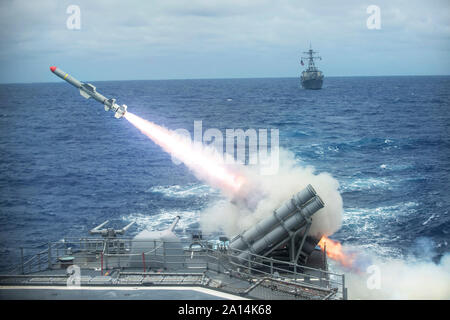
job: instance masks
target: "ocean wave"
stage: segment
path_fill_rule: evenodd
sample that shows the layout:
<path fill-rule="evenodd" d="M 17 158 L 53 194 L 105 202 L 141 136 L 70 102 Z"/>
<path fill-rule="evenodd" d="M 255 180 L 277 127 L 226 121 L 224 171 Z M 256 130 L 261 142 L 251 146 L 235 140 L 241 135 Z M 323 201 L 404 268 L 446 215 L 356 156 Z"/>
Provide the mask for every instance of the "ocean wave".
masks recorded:
<path fill-rule="evenodd" d="M 388 164 L 381 164 L 379 168 L 384 169 L 392 171 L 400 171 L 412 169 L 414 166 L 413 164 L 409 163 L 392 164 L 386 163 Z"/>
<path fill-rule="evenodd" d="M 424 226 L 428 224 L 434 217 L 435 219 L 435 215 L 433 213 L 427 220 L 422 223 L 423 226 L 424 224 Z"/>
<path fill-rule="evenodd" d="M 164 230 L 168 228 L 173 222 L 178 215 L 180 219 L 177 225 L 177 229 L 183 229 L 189 228 L 190 225 L 198 222 L 200 213 L 199 211 L 179 210 L 161 210 L 160 212 L 152 215 L 143 213 L 132 213 L 128 215 L 121 216 L 121 220 L 127 223 L 134 221 L 137 226 L 139 232 L 146 229 L 153 230 Z"/>
<path fill-rule="evenodd" d="M 355 217 L 367 217 L 372 215 L 376 215 L 378 217 L 383 217 L 390 216 L 394 213 L 416 212 L 416 209 L 419 205 L 419 203 L 412 201 L 408 201 L 410 202 L 406 202 L 388 206 L 382 206 L 374 208 L 345 208 L 344 222 L 347 219 L 352 219 Z"/>
<path fill-rule="evenodd" d="M 309 137 L 310 135 L 310 134 L 304 131 L 299 130 L 295 130 L 293 131 L 288 133 L 288 136 L 297 138 L 298 137 Z"/>
<path fill-rule="evenodd" d="M 392 180 L 385 178 L 359 178 L 354 180 L 348 181 L 342 181 L 340 187 L 343 192 L 368 190 L 378 188 L 391 190 L 392 186 Z"/>
<path fill-rule="evenodd" d="M 193 121 L 202 115 L 204 128 L 217 128 L 223 132 L 227 128 L 267 127 L 264 123 L 280 128 L 280 144 L 294 152 L 303 165 L 311 165 L 338 178 L 346 207 L 342 227 L 334 236 L 345 243 L 393 255 L 394 248 L 404 251 L 417 236 L 428 236 L 440 245 L 439 251 L 448 251 L 449 236 L 449 202 L 446 196 L 450 174 L 448 158 L 450 141 L 446 126 L 449 116 L 441 101 L 449 101 L 448 78 L 430 77 L 366 78 L 330 78 L 321 92 L 298 91 L 297 79 L 213 80 L 204 80 L 103 82 L 102 90 L 114 92 L 124 100 L 134 101 L 133 110 L 137 115 L 172 129 L 181 128 L 192 130 Z M 0 168 L 2 172 L 0 201 L 2 233 L 0 249 L 70 236 L 86 236 L 86 228 L 109 219 L 121 226 L 124 221 L 137 221 L 139 226 L 129 230 L 129 235 L 144 228 L 166 229 L 180 214 L 179 228 L 198 226 L 200 211 L 221 197 L 219 193 L 196 180 L 184 166 L 174 166 L 167 154 L 126 122 L 105 119 L 104 112 L 95 110 L 89 114 L 71 111 L 71 100 L 78 94 L 60 84 L 0 85 L 0 93 L 12 98 L 1 101 Z M 0 266 L 13 260 L 0 250 Z M 104 132 L 120 132 L 113 140 Z M 28 112 L 31 101 L 37 112 Z M 71 112 L 61 114 L 61 108 Z M 153 101 L 149 103 L 149 90 Z"/>
<path fill-rule="evenodd" d="M 386 246 L 389 248 L 396 247 L 396 243 L 400 240 L 403 235 L 392 233 L 390 226 L 406 216 L 414 216 L 417 212 L 419 205 L 417 202 L 409 201 L 411 202 L 400 203 L 388 206 L 381 206 L 373 208 L 345 208 L 345 212 L 343 218 L 343 226 L 336 236 L 338 236 L 340 240 L 361 246 L 371 247 L 374 246 Z"/>
<path fill-rule="evenodd" d="M 155 186 L 148 189 L 144 192 L 153 193 L 159 193 L 169 198 L 184 198 L 191 197 L 196 196 L 194 197 L 204 196 L 218 193 L 215 189 L 203 184 L 189 184 L 187 185 L 182 185 L 160 186 Z"/>

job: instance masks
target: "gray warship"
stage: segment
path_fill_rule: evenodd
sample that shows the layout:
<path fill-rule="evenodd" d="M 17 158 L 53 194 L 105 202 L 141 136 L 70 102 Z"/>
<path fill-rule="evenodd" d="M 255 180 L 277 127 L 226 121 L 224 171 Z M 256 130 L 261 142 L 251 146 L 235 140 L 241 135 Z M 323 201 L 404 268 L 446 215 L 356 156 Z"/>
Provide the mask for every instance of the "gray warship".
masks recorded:
<path fill-rule="evenodd" d="M 347 299 L 344 274 L 329 272 L 325 250 L 317 246 L 320 239 L 309 235 L 313 215 L 325 205 L 312 186 L 308 185 L 263 220 L 231 239 L 222 234 L 202 234 L 201 230 L 176 230 L 180 217 L 176 217 L 168 229 L 160 231 L 143 230 L 133 237 L 125 237 L 126 232 L 133 226 L 134 221 L 121 229 L 107 228 L 108 220 L 91 229 L 89 237 L 75 238 L 65 238 L 59 241 L 44 243 L 33 248 L 20 248 L 20 261 L 9 270 L 0 274 L 0 299 L 15 300 L 41 299 L 58 300 L 72 299 L 143 300 L 166 299 L 170 300 L 249 299 L 278 300 Z"/>
<path fill-rule="evenodd" d="M 311 47 L 307 52 L 302 52 L 307 55 L 301 58 L 301 65 L 304 66 L 303 59 L 305 59 L 308 61 L 308 65 L 307 69 L 302 72 L 301 79 L 301 84 L 304 89 L 310 89 L 317 90 L 322 88 L 324 75 L 323 75 L 322 71 L 318 70 L 314 63 L 314 59 L 321 59 L 321 57 L 314 55 L 318 52 L 313 51 Z"/>

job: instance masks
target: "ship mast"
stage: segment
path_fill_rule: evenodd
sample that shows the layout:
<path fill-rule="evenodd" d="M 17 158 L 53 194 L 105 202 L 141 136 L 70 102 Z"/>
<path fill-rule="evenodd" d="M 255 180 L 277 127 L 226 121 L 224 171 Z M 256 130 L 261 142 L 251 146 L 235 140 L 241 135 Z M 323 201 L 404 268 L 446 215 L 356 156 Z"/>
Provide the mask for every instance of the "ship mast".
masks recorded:
<path fill-rule="evenodd" d="M 310 45 L 310 49 L 306 52 L 302 52 L 307 55 L 306 57 L 302 57 L 302 59 L 307 59 L 308 61 L 308 67 L 306 71 L 308 71 L 313 72 L 318 71 L 315 65 L 314 60 L 314 59 L 318 59 L 321 60 L 321 57 L 316 55 L 318 52 L 312 50 L 311 47 L 311 43 Z"/>

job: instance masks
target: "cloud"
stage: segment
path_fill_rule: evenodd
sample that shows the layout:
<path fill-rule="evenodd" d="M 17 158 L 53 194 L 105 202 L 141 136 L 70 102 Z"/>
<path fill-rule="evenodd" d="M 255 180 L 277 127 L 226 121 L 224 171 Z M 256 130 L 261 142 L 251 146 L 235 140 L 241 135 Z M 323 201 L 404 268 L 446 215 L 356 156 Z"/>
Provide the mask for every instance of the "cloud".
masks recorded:
<path fill-rule="evenodd" d="M 0 2 L 0 39 L 2 47 L 0 62 L 3 72 L 0 81 L 24 80 L 23 76 L 7 67 L 18 61 L 27 67 L 29 77 L 34 75 L 33 63 L 50 60 L 78 65 L 89 60 L 102 71 L 116 67 L 107 74 L 117 79 L 187 77 L 219 76 L 295 76 L 298 72 L 298 59 L 301 51 L 311 42 L 326 58 L 321 64 L 328 74 L 360 74 L 393 70 L 398 66 L 404 64 L 417 72 L 444 70 L 449 73 L 448 55 L 450 32 L 449 20 L 450 4 L 446 1 L 434 1 L 425 3 L 420 1 L 378 1 L 381 11 L 381 30 L 371 31 L 366 28 L 367 4 L 356 1 L 337 2 L 321 1 L 252 1 L 225 0 L 221 1 L 193 0 L 155 1 L 76 1 L 81 10 L 82 30 L 74 31 L 66 29 L 67 8 L 73 1 L 44 0 L 37 3 L 21 0 Z M 414 63 L 430 56 L 436 57 L 427 65 Z M 141 73 L 120 66 L 140 65 Z M 195 66 L 204 61 L 205 68 L 189 68 L 191 61 Z M 159 66 L 147 66 L 149 60 L 156 60 Z M 42 79 L 41 71 L 36 69 L 36 79 Z M 183 62 L 180 67 L 175 61 Z M 245 63 L 235 63 L 245 59 Z"/>

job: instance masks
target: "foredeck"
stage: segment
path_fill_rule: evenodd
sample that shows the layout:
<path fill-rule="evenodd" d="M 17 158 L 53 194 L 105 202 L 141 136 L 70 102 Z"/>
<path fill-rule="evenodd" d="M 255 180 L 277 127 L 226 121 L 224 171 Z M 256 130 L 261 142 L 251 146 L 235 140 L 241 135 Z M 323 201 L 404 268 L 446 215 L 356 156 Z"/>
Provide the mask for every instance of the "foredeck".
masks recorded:
<path fill-rule="evenodd" d="M 6 274 L 0 275 L 0 299 L 41 299 L 45 297 L 52 299 L 101 299 L 107 292 L 115 292 L 114 296 L 119 299 L 186 299 L 187 291 L 190 291 L 189 299 L 202 299 L 346 299 L 344 276 L 323 270 L 254 255 L 246 262 L 239 262 L 225 249 L 197 248 L 196 250 L 185 247 L 181 256 L 170 252 L 170 245 L 166 242 L 155 243 L 154 249 L 140 253 L 131 253 L 130 248 L 135 240 L 125 239 L 108 243 L 105 239 L 81 239 L 77 244 L 68 242 L 49 244 L 48 249 L 41 251 Z M 141 294 L 131 294 L 127 291 L 142 290 Z M 43 294 L 43 290 L 49 290 L 57 295 Z M 159 250 L 165 246 L 167 250 Z"/>

